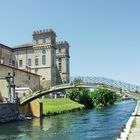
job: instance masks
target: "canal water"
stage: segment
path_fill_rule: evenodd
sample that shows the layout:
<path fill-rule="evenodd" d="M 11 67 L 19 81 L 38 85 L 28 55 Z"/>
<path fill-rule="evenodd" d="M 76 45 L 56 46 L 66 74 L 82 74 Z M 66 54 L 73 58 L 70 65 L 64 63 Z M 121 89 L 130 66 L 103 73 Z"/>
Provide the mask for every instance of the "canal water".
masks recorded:
<path fill-rule="evenodd" d="M 136 105 L 136 101 L 124 101 L 102 109 L 96 109 L 80 111 L 63 114 L 50 117 L 45 117 L 42 119 L 35 119 L 26 121 L 9 123 L 5 124 L 0 124 L 0 140 L 115 140 L 121 128 L 126 123 L 130 116 Z"/>

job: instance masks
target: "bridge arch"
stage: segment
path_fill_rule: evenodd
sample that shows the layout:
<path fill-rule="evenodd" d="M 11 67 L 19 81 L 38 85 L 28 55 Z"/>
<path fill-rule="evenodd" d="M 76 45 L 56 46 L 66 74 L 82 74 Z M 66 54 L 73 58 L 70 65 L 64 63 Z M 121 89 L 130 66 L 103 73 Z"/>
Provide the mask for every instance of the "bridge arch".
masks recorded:
<path fill-rule="evenodd" d="M 106 88 L 111 89 L 117 91 L 122 91 L 133 92 L 137 91 L 140 92 L 140 87 L 135 85 L 133 85 L 119 81 L 114 80 L 102 77 L 71 77 L 71 83 L 59 85 L 52 87 L 50 89 L 43 91 L 39 91 L 35 93 L 32 94 L 32 96 L 30 96 L 25 99 L 21 101 L 20 100 L 20 104 L 22 104 L 27 103 L 44 95 L 46 95 L 53 92 L 57 92 L 61 90 L 69 89 L 74 88 Z M 74 83 L 74 79 L 77 79 L 75 78 L 80 79 L 81 79 L 82 83 Z"/>
<path fill-rule="evenodd" d="M 20 102 L 20 104 L 24 104 L 32 101 L 33 100 L 34 100 L 50 93 L 57 92 L 63 90 L 75 88 L 95 88 L 93 89 L 104 88 L 111 89 L 116 91 L 120 91 L 121 90 L 117 88 L 113 88 L 115 89 L 105 86 L 107 85 L 99 84 L 93 84 L 95 85 L 88 84 L 84 84 L 74 85 L 68 84 L 66 85 L 65 83 L 64 85 L 56 86 L 53 87 L 48 90 L 43 91 L 39 91 L 34 94 L 33 95 L 28 97 Z"/>

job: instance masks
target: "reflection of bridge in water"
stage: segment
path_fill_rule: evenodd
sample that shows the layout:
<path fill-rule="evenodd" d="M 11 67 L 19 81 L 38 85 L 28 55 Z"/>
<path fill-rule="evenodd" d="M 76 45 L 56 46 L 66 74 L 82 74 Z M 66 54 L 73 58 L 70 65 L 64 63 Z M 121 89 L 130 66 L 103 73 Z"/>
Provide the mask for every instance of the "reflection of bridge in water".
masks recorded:
<path fill-rule="evenodd" d="M 71 77 L 71 82 L 67 84 L 64 84 L 55 86 L 43 91 L 39 91 L 32 94 L 33 95 L 28 96 L 24 99 L 20 101 L 20 104 L 28 103 L 29 102 L 44 95 L 46 95 L 53 92 L 57 92 L 62 90 L 69 89 L 77 87 L 78 88 L 106 88 L 111 89 L 117 91 L 128 93 L 130 94 L 131 93 L 135 93 L 133 92 L 139 93 L 140 91 L 140 87 L 135 85 L 130 84 L 123 82 L 110 79 L 102 77 Z M 77 79 L 81 82 L 75 82 L 75 79 Z"/>

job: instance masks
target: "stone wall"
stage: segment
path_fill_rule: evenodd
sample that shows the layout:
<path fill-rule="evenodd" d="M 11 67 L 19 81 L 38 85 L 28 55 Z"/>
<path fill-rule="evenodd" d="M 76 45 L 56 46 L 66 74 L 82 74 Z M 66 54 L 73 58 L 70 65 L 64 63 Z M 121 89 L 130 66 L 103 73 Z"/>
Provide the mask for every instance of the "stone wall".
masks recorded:
<path fill-rule="evenodd" d="M 6 46 L 2 44 L 0 44 L 0 63 L 10 65 L 12 65 L 12 49 L 7 46 Z"/>
<path fill-rule="evenodd" d="M 0 78 L 5 78 L 8 74 L 9 73 L 12 75 L 10 76 L 14 76 L 14 82 L 17 88 L 18 87 L 28 87 L 34 91 L 36 91 L 40 89 L 40 76 L 26 71 L 18 69 L 14 67 L 9 66 L 1 64 L 0 65 Z"/>
<path fill-rule="evenodd" d="M 17 104 L 13 103 L 1 103 L 0 106 L 0 123 L 8 122 L 18 120 L 18 114 L 19 116 L 18 108 Z"/>
<path fill-rule="evenodd" d="M 46 90 L 50 88 L 51 86 L 51 81 L 45 80 L 41 80 L 40 83 L 40 89 L 42 90 Z"/>

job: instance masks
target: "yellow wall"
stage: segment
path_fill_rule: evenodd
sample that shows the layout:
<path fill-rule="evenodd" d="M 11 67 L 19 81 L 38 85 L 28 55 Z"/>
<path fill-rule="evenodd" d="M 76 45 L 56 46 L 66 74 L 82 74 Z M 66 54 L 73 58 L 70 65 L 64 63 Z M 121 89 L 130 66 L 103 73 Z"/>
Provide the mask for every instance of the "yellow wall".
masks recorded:
<path fill-rule="evenodd" d="M 43 108 L 42 103 L 38 100 L 40 99 L 35 99 L 37 100 L 33 100 L 32 102 L 25 104 L 19 106 L 19 112 L 24 115 L 27 116 L 28 116 L 42 117 L 43 112 Z"/>
<path fill-rule="evenodd" d="M 0 101 L 2 101 L 7 98 L 8 98 L 9 89 L 8 88 L 8 84 L 6 80 L 7 79 L 0 79 Z"/>

